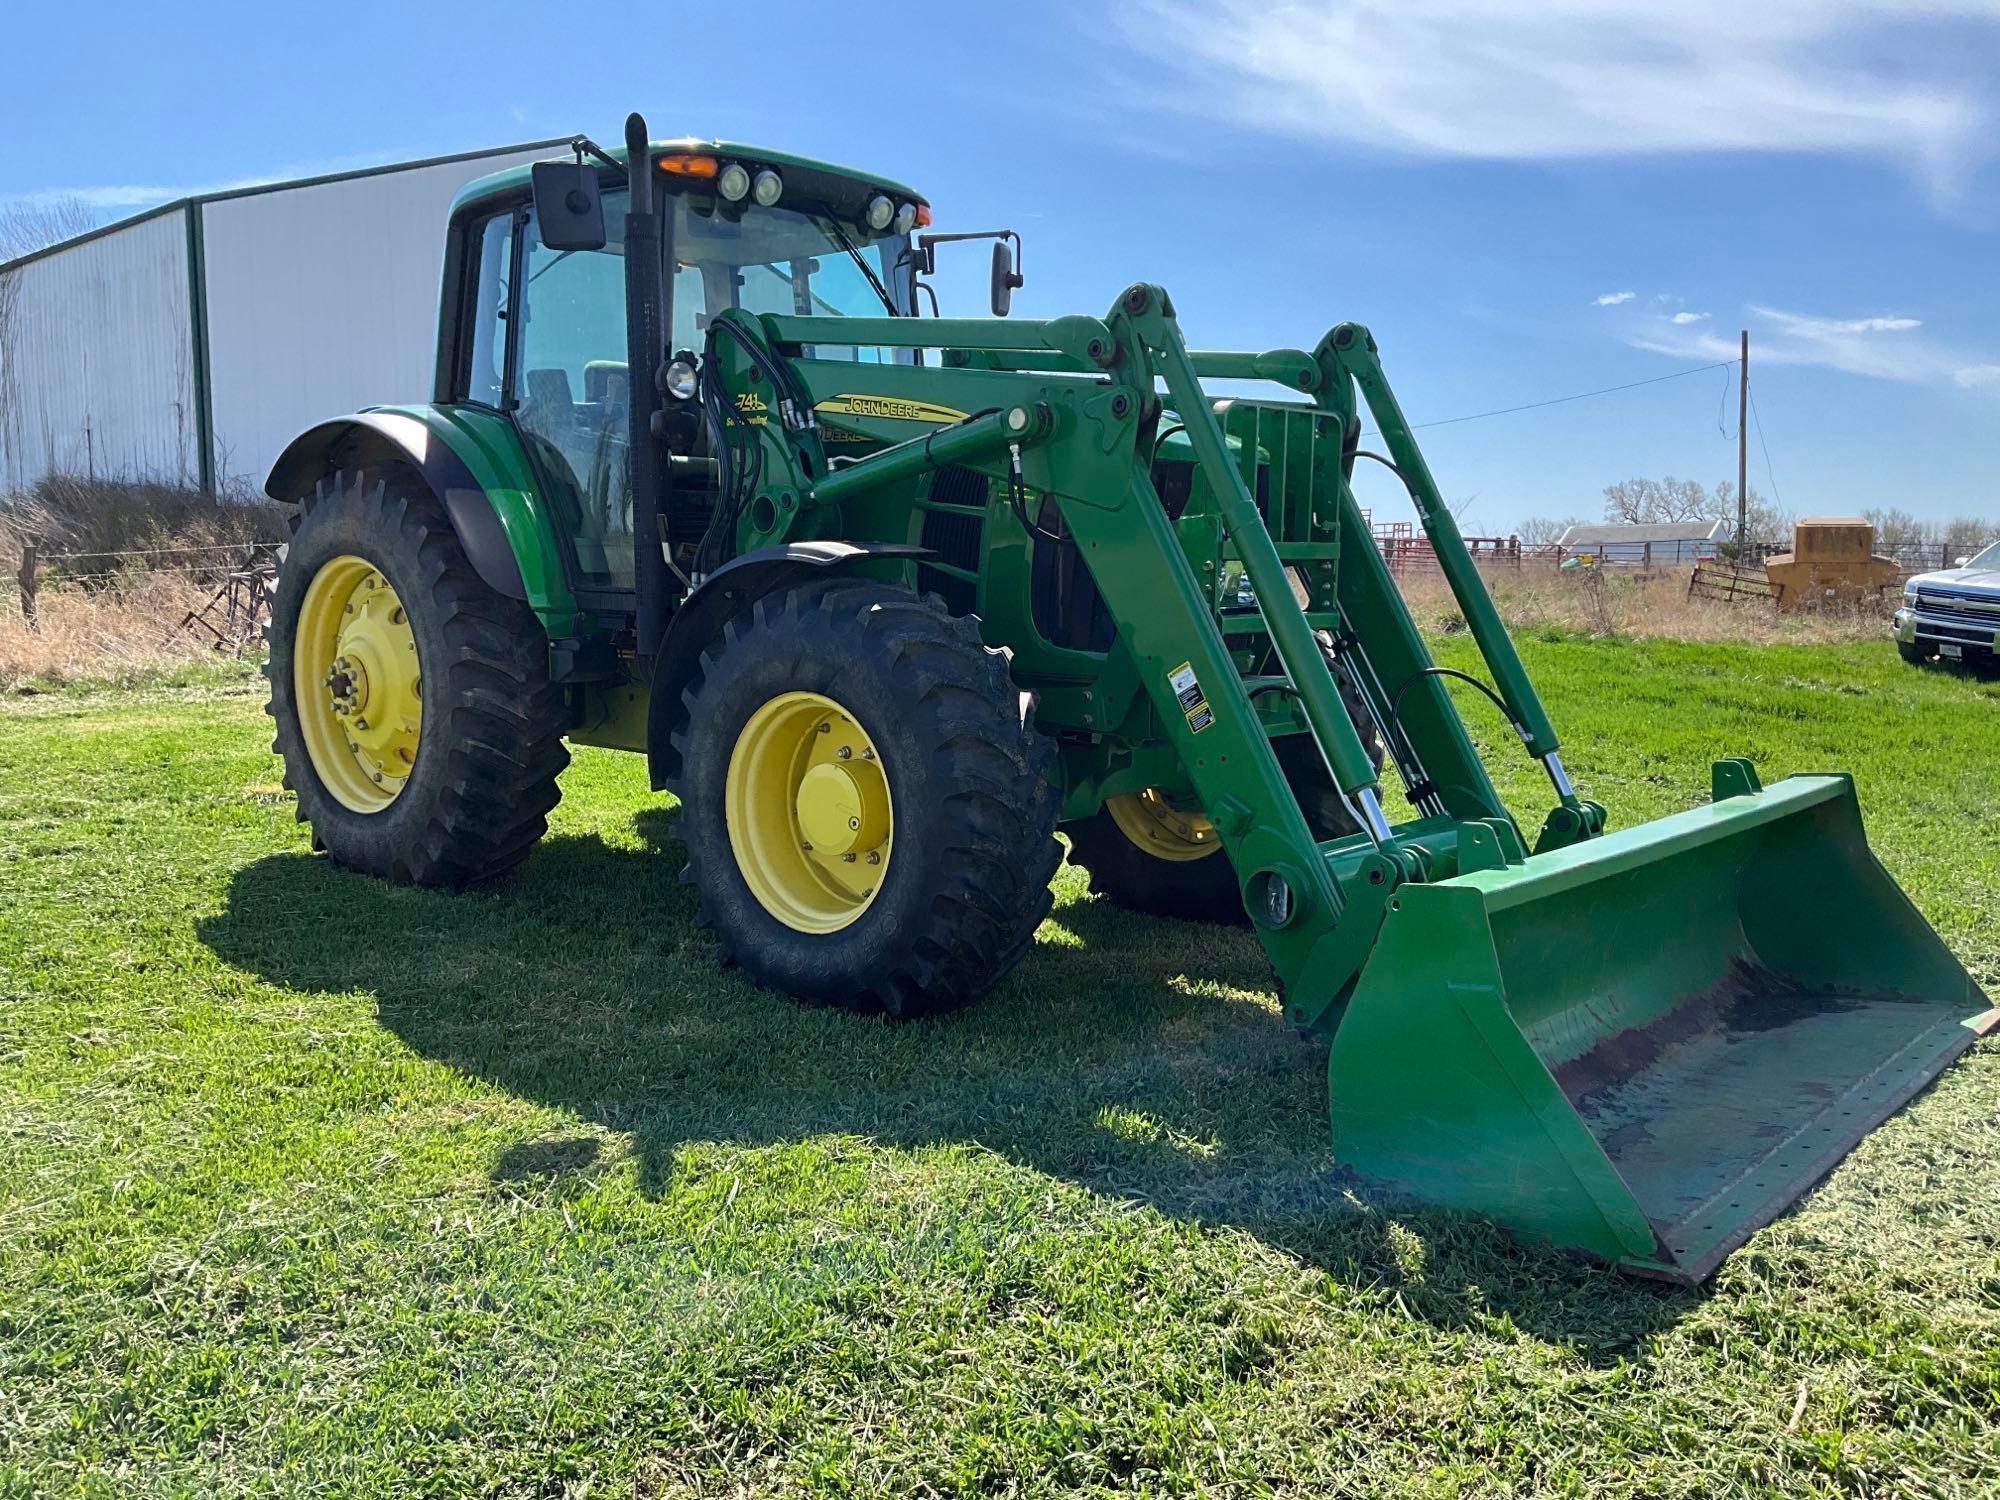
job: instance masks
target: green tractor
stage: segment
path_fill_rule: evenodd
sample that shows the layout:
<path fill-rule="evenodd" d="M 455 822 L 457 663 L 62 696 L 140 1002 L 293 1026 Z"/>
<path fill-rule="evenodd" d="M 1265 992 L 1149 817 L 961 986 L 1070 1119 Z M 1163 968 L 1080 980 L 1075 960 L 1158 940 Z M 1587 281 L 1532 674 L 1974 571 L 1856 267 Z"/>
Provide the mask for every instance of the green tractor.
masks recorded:
<path fill-rule="evenodd" d="M 371 409 L 310 429 L 275 464 L 268 492 L 301 508 L 271 625 L 271 714 L 300 815 L 332 860 L 397 881 L 456 886 L 495 878 L 528 856 L 556 800 L 568 742 L 644 752 L 654 786 L 677 797 L 690 881 L 722 955 L 760 984 L 818 1003 L 909 1018 L 970 1003 L 1030 952 L 1063 846 L 1110 901 L 1151 913 L 1249 922 L 1277 971 L 1285 1019 L 1328 1043 L 1335 1156 L 1369 1180 L 1646 1273 L 1692 1281 L 1784 1207 L 1995 1021 L 1977 987 L 1869 852 L 1848 777 L 1803 775 L 1764 787 L 1747 761 L 1717 763 L 1712 804 L 1618 833 L 1566 777 L 1556 736 L 1386 382 L 1368 329 L 1341 323 L 1307 350 L 1190 352 L 1163 289 L 1134 284 L 1101 317 L 1007 320 L 1019 239 L 930 233 L 926 200 L 886 179 L 747 145 L 651 140 L 635 115 L 624 144 L 489 177 L 462 192 L 448 221 L 434 403 Z M 1357 461 L 1382 463 L 1407 489 L 1489 672 L 1479 685 L 1551 781 L 1552 805 L 1531 831 L 1500 800 L 1432 662 L 1350 490 Z M 940 247 L 993 239 L 993 318 L 917 316 Z M 1215 399 L 1203 380 L 1266 383 L 1273 399 Z M 1393 821 L 1383 803 L 1387 765 L 1409 807 Z M 1384 451 L 1362 448 L 1364 407 Z"/>

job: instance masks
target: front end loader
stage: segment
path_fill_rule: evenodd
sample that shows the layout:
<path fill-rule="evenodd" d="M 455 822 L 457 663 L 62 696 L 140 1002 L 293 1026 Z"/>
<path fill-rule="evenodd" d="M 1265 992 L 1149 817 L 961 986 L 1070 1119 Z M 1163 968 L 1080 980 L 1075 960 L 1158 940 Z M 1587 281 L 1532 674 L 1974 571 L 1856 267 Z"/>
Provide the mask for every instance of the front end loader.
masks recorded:
<path fill-rule="evenodd" d="M 996 232 L 993 319 L 917 317 L 920 276 L 945 241 L 908 188 L 808 159 L 709 141 L 651 142 L 635 116 L 622 153 L 577 142 L 576 157 L 474 184 L 449 224 L 435 402 L 356 413 L 301 436 L 267 486 L 302 515 L 272 620 L 272 715 L 300 814 L 335 861 L 394 879 L 457 885 L 496 877 L 528 854 L 554 801 L 566 741 L 638 750 L 679 805 L 688 876 L 722 955 L 759 983 L 815 1002 L 909 1017 L 969 1003 L 1031 952 L 1065 831 L 1101 895 L 1143 911 L 1250 924 L 1275 969 L 1287 1023 L 1328 1041 L 1334 1153 L 1366 1180 L 1649 1274 L 1691 1282 L 1791 1202 L 1997 1019 L 1976 986 L 1869 852 L 1849 778 L 1806 774 L 1764 786 L 1748 761 L 1717 762 L 1709 804 L 1616 832 L 1566 776 L 1557 737 L 1392 394 L 1368 329 L 1340 323 L 1309 349 L 1190 351 L 1164 289 L 1134 284 L 1100 317 L 1001 319 L 1019 268 Z M 1380 463 L 1406 488 L 1486 667 L 1478 685 L 1549 778 L 1552 804 L 1531 828 L 1501 803 L 1448 688 L 1380 557 L 1351 486 L 1357 463 Z M 1213 380 L 1269 384 L 1273 399 L 1216 398 Z"/>

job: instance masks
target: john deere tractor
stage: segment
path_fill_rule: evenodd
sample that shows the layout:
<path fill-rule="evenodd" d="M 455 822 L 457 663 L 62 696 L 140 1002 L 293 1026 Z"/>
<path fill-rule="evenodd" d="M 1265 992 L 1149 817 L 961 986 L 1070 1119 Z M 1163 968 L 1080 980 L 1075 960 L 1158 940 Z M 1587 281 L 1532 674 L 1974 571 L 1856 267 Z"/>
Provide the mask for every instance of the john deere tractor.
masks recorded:
<path fill-rule="evenodd" d="M 276 464 L 267 489 L 301 513 L 273 615 L 270 706 L 298 813 L 334 862 L 393 880 L 455 886 L 493 879 L 528 857 L 556 800 L 568 742 L 639 751 L 678 807 L 688 875 L 721 954 L 759 983 L 809 1001 L 906 1018 L 966 1005 L 1030 954 L 1063 846 L 1111 902 L 1165 915 L 1249 922 L 1271 960 L 1289 1024 L 1329 1041 L 1334 1153 L 1368 1179 L 1660 1277 L 1697 1279 L 1995 1022 L 1976 986 L 1869 852 L 1848 777 L 1805 774 L 1764 786 L 1747 760 L 1717 762 L 1711 803 L 1617 833 L 1566 776 L 1557 738 L 1395 401 L 1367 328 L 1341 322 L 1308 349 L 1190 351 L 1164 289 L 1133 284 L 1100 316 L 1008 320 L 1019 239 L 931 232 L 926 199 L 887 179 L 749 145 L 652 140 L 635 115 L 621 152 L 595 146 L 471 185 L 450 212 L 433 403 L 363 410 L 303 433 Z M 1485 664 L 1473 681 L 1552 787 L 1540 821 L 1524 824 L 1498 797 L 1445 682 L 1386 570 L 1350 483 L 1365 461 L 1405 487 Z M 924 276 L 953 241 L 992 238 L 992 318 L 919 316 Z M 1270 386 L 1271 399 L 1217 399 L 1205 379 Z"/>

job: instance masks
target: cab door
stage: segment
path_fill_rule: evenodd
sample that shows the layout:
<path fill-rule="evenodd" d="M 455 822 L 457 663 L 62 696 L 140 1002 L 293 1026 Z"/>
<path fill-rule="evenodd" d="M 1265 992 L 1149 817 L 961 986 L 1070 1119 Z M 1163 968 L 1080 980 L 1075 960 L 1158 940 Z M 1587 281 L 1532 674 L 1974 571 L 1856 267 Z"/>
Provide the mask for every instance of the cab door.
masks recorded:
<path fill-rule="evenodd" d="M 542 243 L 532 208 L 519 219 L 520 244 L 514 256 L 519 282 L 511 316 L 510 388 L 506 404 L 568 520 L 577 584 L 587 590 L 631 590 L 635 584 L 628 418 L 630 390 L 628 367 L 623 235 L 627 194 L 623 188 L 603 193 L 605 223 L 612 238 L 598 251 L 552 250 Z"/>

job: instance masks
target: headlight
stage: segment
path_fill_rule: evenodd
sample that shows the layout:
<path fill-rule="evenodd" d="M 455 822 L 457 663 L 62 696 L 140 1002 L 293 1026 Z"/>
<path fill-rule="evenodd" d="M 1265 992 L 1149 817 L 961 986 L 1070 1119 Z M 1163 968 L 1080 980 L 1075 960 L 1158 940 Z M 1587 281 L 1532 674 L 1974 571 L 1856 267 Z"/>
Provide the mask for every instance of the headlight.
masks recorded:
<path fill-rule="evenodd" d="M 741 164 L 732 162 L 722 168 L 716 178 L 717 189 L 721 196 L 731 202 L 741 201 L 750 190 L 751 182 L 749 171 Z"/>
<path fill-rule="evenodd" d="M 777 203 L 783 191 L 782 179 L 777 172 L 765 168 L 756 174 L 752 186 L 752 198 L 758 206 L 769 207 Z"/>
<path fill-rule="evenodd" d="M 663 386 L 666 394 L 683 401 L 693 399 L 698 387 L 697 368 L 685 357 L 676 357 L 665 368 Z"/>
<path fill-rule="evenodd" d="M 898 207 L 894 220 L 895 232 L 900 235 L 907 235 L 915 225 L 917 210 L 915 203 L 906 202 Z"/>
<path fill-rule="evenodd" d="M 1914 579 L 1904 583 L 1903 596 L 1906 602 L 1914 602 L 1918 594 L 1918 587 Z"/>
<path fill-rule="evenodd" d="M 887 197 L 879 194 L 868 200 L 865 211 L 865 222 L 869 228 L 878 232 L 888 228 L 895 216 L 895 207 Z"/>

